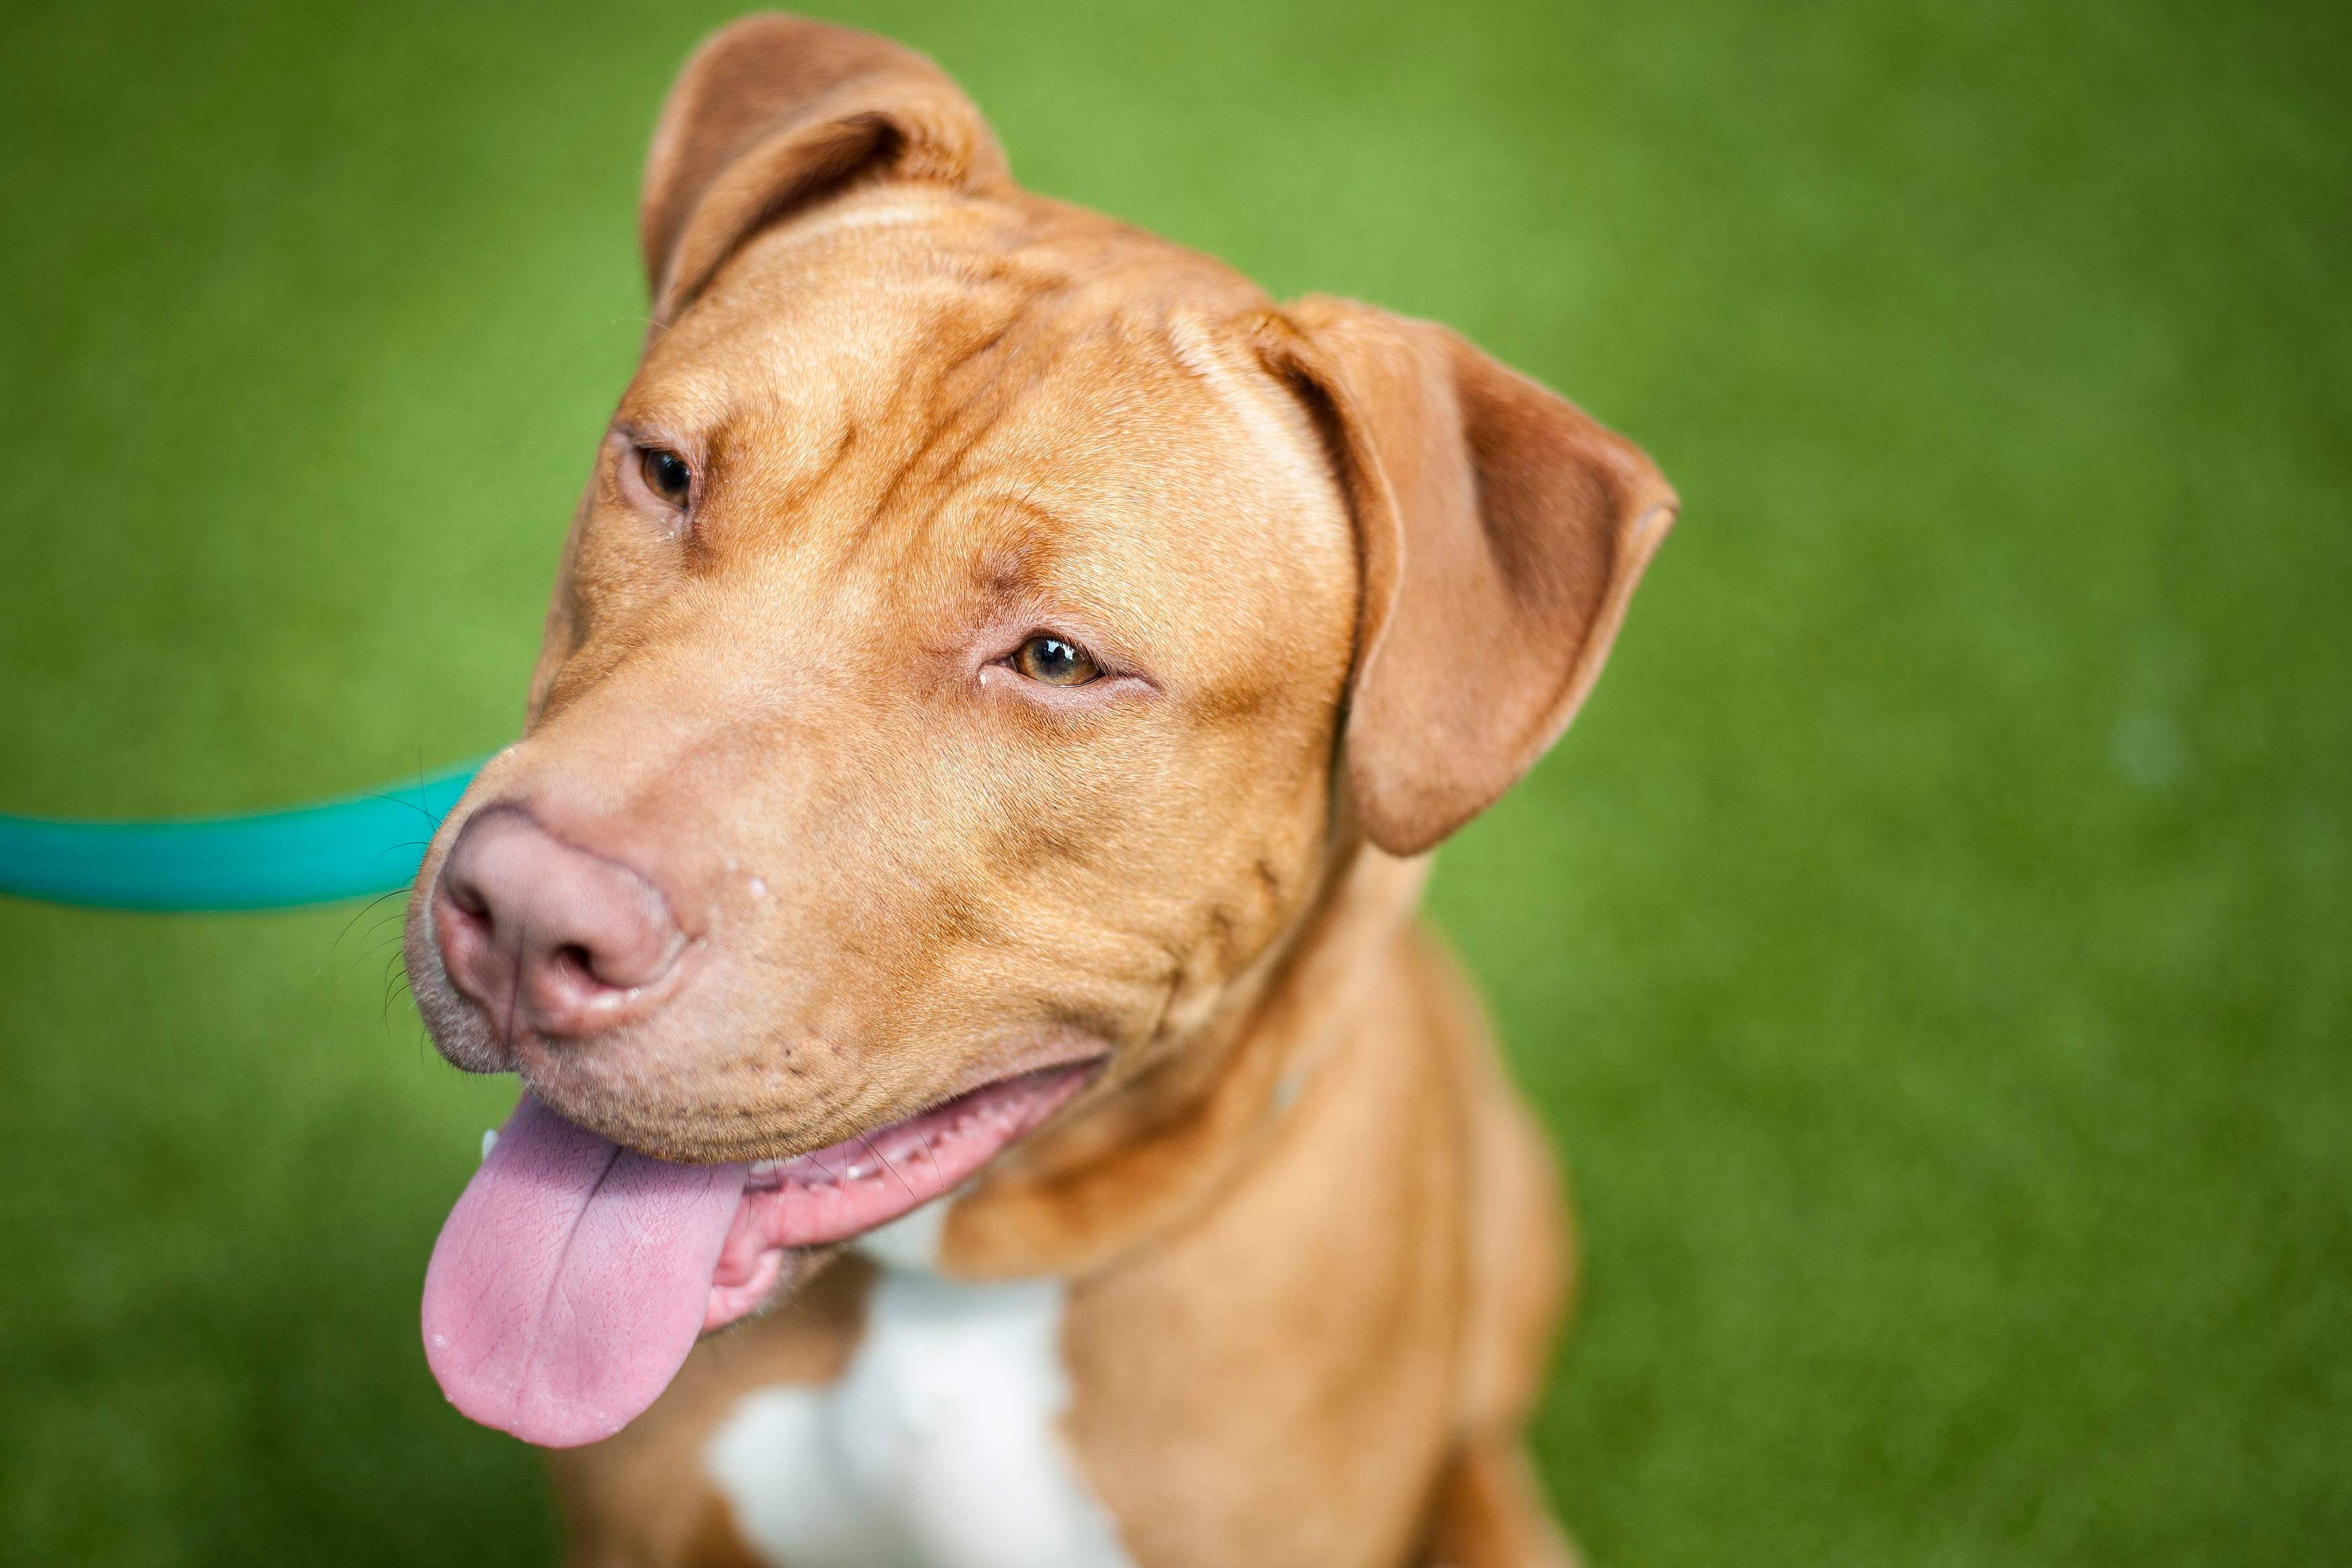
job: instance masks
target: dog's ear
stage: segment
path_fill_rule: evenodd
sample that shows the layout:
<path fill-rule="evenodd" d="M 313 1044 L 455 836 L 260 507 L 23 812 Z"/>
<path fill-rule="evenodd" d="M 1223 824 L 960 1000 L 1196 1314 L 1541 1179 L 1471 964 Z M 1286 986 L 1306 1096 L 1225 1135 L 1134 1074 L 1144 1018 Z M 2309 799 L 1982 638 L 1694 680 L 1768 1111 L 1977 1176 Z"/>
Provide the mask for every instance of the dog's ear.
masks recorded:
<path fill-rule="evenodd" d="M 1264 320 L 1256 334 L 1260 357 L 1303 397 L 1320 425 L 1355 519 L 1362 579 L 1356 660 L 1343 739 L 1345 777 L 1360 822 L 1373 843 L 1401 856 L 1427 850 L 1492 802 L 1557 739 L 1598 674 L 1635 585 L 1675 517 L 1677 498 L 1643 453 L 1556 394 L 1500 365 L 1450 331 L 1348 301 L 1313 297 Z"/>
<path fill-rule="evenodd" d="M 674 319 L 740 244 L 760 228 L 861 178 L 888 175 L 986 192 L 1010 183 L 1004 156 L 979 112 L 944 74 L 919 54 L 861 31 L 778 15 L 761 15 L 734 23 L 706 41 L 687 64 L 666 103 L 653 139 L 640 204 L 640 236 L 657 323 Z"/>

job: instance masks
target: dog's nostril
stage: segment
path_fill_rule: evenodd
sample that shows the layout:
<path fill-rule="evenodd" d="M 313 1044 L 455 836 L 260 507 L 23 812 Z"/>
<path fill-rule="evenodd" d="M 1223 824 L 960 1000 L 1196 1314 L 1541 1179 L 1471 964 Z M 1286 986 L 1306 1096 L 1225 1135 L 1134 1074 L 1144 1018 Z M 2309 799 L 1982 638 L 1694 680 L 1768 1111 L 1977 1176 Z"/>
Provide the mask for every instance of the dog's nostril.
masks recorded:
<path fill-rule="evenodd" d="M 450 901 L 458 911 L 486 925 L 490 924 L 490 911 L 488 904 L 478 889 L 467 883 L 444 880 Z"/>
<path fill-rule="evenodd" d="M 448 925 L 484 938 L 495 940 L 496 933 L 489 907 L 477 895 L 461 895 L 457 890 L 445 888 L 439 917 Z"/>
<path fill-rule="evenodd" d="M 607 984 L 598 973 L 593 956 L 586 946 L 575 943 L 557 946 L 551 956 L 551 963 L 561 969 L 575 972 L 581 978 L 597 985 Z"/>

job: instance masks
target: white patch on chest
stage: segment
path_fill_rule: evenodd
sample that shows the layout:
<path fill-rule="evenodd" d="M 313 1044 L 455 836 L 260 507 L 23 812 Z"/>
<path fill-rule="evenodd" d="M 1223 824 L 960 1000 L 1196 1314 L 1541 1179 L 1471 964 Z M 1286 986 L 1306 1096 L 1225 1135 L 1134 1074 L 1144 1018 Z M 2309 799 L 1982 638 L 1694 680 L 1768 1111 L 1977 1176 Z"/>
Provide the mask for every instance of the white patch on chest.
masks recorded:
<path fill-rule="evenodd" d="M 883 1228 L 860 1245 L 883 1266 L 869 1298 L 864 1335 L 842 1378 L 829 1385 L 777 1385 L 741 1398 L 709 1445 L 706 1468 L 729 1500 L 749 1545 L 789 1568 L 1131 1568 L 1108 1512 L 1081 1483 L 1058 1429 L 1069 1389 L 1058 1353 L 1065 1287 L 1055 1280 L 966 1286 L 929 1272 L 945 1202 Z"/>

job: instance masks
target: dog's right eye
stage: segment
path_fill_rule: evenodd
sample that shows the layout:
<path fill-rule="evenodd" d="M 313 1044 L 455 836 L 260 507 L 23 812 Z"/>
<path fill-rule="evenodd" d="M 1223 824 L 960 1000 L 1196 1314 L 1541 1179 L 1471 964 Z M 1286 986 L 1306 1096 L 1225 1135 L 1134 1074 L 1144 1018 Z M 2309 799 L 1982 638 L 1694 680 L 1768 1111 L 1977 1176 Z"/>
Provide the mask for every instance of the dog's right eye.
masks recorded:
<path fill-rule="evenodd" d="M 650 491 L 666 504 L 682 510 L 687 505 L 691 490 L 692 471 L 683 458 L 674 452 L 660 447 L 646 447 L 641 451 L 638 460 L 640 476 Z"/>
<path fill-rule="evenodd" d="M 1084 685 L 1102 677 L 1104 671 L 1094 658 L 1073 643 L 1048 634 L 1031 637 L 1012 655 L 1011 666 L 1023 675 L 1045 685 L 1065 687 Z"/>

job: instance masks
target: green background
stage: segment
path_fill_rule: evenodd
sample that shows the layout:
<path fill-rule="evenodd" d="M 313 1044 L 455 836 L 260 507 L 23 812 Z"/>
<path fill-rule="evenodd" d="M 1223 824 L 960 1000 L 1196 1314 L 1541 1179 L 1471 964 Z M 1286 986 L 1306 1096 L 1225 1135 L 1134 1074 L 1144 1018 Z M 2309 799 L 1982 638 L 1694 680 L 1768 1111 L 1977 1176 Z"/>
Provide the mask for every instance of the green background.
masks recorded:
<path fill-rule="evenodd" d="M 1326 288 L 1450 321 L 1643 441 L 1687 503 L 1594 701 L 1558 754 L 1443 855 L 1433 904 L 1476 970 L 1580 1186 L 1591 1285 L 1535 1439 L 1563 1510 L 1601 1564 L 2316 1563 L 2352 1555 L 2352 44 L 2342 6 L 1716 0 L 1479 6 L 887 1 L 845 15 L 932 51 L 991 113 L 1026 182 L 1217 252 L 1285 294 Z M 15 5 L 0 63 L 0 804 L 22 811 L 151 812 L 270 804 L 389 779 L 510 736 L 561 528 L 641 331 L 632 187 L 662 89 L 714 7 Z M 0 905 L 0 1532 L 28 1563 L 544 1561 L 555 1541 L 531 1456 L 443 1406 L 415 1343 L 415 1291 L 430 1239 L 509 1091 L 445 1069 L 387 982 L 396 910 L 163 920 Z"/>

